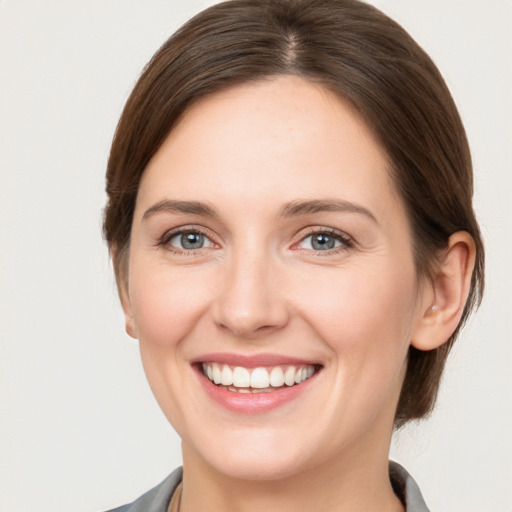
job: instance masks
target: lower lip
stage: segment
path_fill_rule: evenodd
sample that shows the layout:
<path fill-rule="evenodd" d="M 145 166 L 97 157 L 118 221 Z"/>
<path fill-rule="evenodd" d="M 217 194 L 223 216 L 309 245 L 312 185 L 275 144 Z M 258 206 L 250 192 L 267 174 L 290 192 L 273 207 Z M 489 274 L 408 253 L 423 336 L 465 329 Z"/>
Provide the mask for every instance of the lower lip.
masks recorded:
<path fill-rule="evenodd" d="M 202 386 L 210 398 L 225 408 L 234 412 L 245 414 L 260 414 L 274 409 L 295 399 L 307 390 L 315 379 L 317 373 L 302 383 L 268 392 L 250 393 L 240 393 L 227 390 L 216 385 L 203 375 L 201 371 L 198 369 L 199 378 Z"/>

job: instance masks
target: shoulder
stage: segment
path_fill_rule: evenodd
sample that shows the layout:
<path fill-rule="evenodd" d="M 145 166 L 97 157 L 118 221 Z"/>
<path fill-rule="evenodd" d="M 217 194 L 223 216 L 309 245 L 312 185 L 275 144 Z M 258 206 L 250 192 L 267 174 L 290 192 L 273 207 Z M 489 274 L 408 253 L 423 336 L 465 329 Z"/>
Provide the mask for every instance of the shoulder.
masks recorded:
<path fill-rule="evenodd" d="M 394 492 L 400 499 L 406 507 L 406 512 L 430 512 L 424 500 L 418 485 L 406 469 L 399 464 L 393 461 L 389 461 L 389 473 Z"/>
<path fill-rule="evenodd" d="M 172 495 L 182 479 L 182 469 L 181 467 L 172 472 L 168 477 L 155 487 L 144 494 L 131 503 L 111 510 L 106 512 L 167 512 L 167 511 Z"/>

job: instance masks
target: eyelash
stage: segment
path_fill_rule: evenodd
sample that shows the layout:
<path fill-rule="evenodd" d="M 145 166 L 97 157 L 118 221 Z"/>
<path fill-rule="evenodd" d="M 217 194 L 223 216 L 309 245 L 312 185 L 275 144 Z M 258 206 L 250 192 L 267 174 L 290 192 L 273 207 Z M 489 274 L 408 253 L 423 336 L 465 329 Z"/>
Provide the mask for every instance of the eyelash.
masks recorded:
<path fill-rule="evenodd" d="M 312 252 L 316 256 L 327 256 L 345 251 L 354 247 L 354 240 L 344 233 L 332 228 L 319 228 L 315 227 L 309 229 L 306 233 L 302 235 L 299 241 L 295 243 L 293 247 L 296 250 L 301 250 L 301 248 L 297 246 L 305 241 L 309 237 L 316 235 L 325 235 L 331 237 L 336 241 L 340 242 L 340 246 L 329 249 L 322 250 L 304 249 Z"/>
<path fill-rule="evenodd" d="M 292 250 L 306 250 L 311 252 L 318 256 L 327 256 L 336 253 L 342 252 L 354 247 L 354 241 L 348 236 L 341 232 L 331 228 L 310 228 L 306 233 L 302 235 L 299 241 L 293 244 Z M 210 236 L 204 231 L 196 227 L 183 227 L 165 233 L 160 239 L 156 245 L 159 247 L 163 247 L 167 250 L 175 254 L 195 255 L 205 247 L 201 247 L 196 250 L 192 249 L 179 249 L 169 244 L 172 239 L 185 234 L 197 234 L 203 236 L 213 245 L 215 245 Z M 322 250 L 306 249 L 297 246 L 302 243 L 309 237 L 315 235 L 325 235 L 331 237 L 342 245 L 329 249 Z"/>
<path fill-rule="evenodd" d="M 160 239 L 156 245 L 160 247 L 163 247 L 167 250 L 175 254 L 184 255 L 182 254 L 190 255 L 194 255 L 204 248 L 202 247 L 196 250 L 192 249 L 189 250 L 185 249 L 181 249 L 170 245 L 170 241 L 175 238 L 181 235 L 188 234 L 196 234 L 204 236 L 212 245 L 215 245 L 210 236 L 204 231 L 196 227 L 182 227 L 165 233 Z"/>

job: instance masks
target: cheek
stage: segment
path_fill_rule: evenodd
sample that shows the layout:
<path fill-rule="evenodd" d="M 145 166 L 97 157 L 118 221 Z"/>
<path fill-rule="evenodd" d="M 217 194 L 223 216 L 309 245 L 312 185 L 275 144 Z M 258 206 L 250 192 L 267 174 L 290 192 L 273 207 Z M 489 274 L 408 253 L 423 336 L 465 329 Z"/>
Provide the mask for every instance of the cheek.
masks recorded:
<path fill-rule="evenodd" d="M 206 279 L 199 279 L 198 275 L 191 272 L 171 272 L 165 265 L 155 267 L 145 272 L 137 272 L 137 268 L 134 263 L 134 271 L 131 277 L 130 290 L 133 318 L 135 322 L 141 345 L 150 345 L 155 350 L 165 349 L 177 345 L 182 338 L 192 331 L 204 311 L 208 306 L 208 301 L 211 294 L 211 283 Z"/>
<path fill-rule="evenodd" d="M 182 401 L 188 390 L 184 384 L 190 378 L 188 365 L 183 365 L 185 345 L 182 341 L 194 331 L 208 306 L 211 295 L 211 283 L 206 279 L 201 279 L 197 272 L 174 271 L 164 264 L 150 266 L 149 262 L 133 258 L 130 279 L 130 294 L 133 318 L 138 334 L 141 357 L 148 382 L 162 410 L 178 432 L 186 432 Z"/>
<path fill-rule="evenodd" d="M 344 277 L 336 287 L 328 286 L 317 288 L 318 294 L 311 298 L 315 313 L 314 323 L 317 332 L 329 348 L 334 362 L 335 373 L 333 377 L 332 394 L 338 397 L 331 405 L 330 414 L 338 420 L 332 423 L 351 429 L 351 425 L 359 425 L 362 432 L 377 417 L 385 418 L 383 424 L 390 424 L 393 420 L 396 405 L 405 374 L 408 350 L 414 321 L 415 304 L 415 272 L 400 274 L 367 272 L 363 275 L 355 273 Z M 340 415 L 340 406 L 344 412 Z"/>
<path fill-rule="evenodd" d="M 368 371 L 361 371 L 361 366 L 373 364 L 378 368 L 378 374 L 390 367 L 401 368 L 408 349 L 415 316 L 416 300 L 416 281 L 414 269 L 406 264 L 390 268 L 380 267 L 334 272 L 319 279 L 317 274 L 313 286 L 307 288 L 312 291 L 307 294 L 302 293 L 303 300 L 300 305 L 303 314 L 328 345 L 334 357 L 356 375 L 369 375 Z"/>

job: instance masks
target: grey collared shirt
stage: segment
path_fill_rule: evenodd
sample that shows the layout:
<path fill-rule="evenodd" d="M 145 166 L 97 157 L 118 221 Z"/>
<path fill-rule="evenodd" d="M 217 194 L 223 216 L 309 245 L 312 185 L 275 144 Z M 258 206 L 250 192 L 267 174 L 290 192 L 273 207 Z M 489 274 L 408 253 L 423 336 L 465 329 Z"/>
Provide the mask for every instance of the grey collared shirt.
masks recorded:
<path fill-rule="evenodd" d="M 167 512 L 171 498 L 175 490 L 182 480 L 183 472 L 181 467 L 173 472 L 161 483 L 137 499 L 132 503 L 113 509 L 107 512 Z M 430 512 L 415 481 L 402 466 L 395 462 L 390 461 L 389 470 L 391 482 L 395 493 L 402 501 L 406 508 L 406 512 Z"/>

